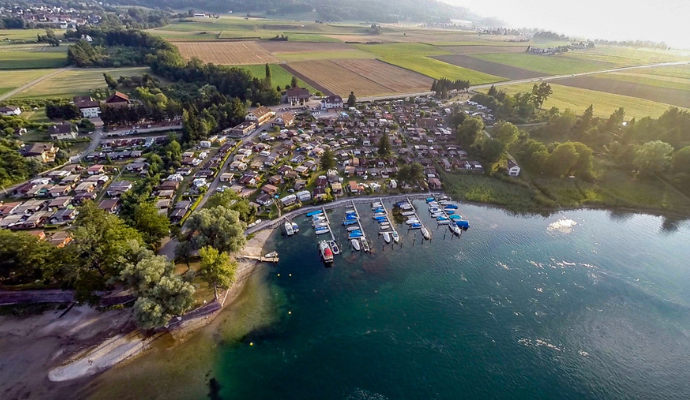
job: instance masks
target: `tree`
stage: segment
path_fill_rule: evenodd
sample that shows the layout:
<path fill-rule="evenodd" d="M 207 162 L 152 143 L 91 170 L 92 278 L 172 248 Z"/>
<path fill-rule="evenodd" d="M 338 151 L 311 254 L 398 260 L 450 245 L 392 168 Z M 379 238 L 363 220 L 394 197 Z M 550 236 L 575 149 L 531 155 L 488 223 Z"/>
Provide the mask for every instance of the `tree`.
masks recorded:
<path fill-rule="evenodd" d="M 327 171 L 334 168 L 336 164 L 333 152 L 330 148 L 326 148 L 323 153 L 320 161 L 322 170 Z"/>
<path fill-rule="evenodd" d="M 391 146 L 389 138 L 387 133 L 383 133 L 383 134 L 380 139 L 378 145 L 378 154 L 382 156 L 386 156 L 390 155 L 391 151 Z"/>
<path fill-rule="evenodd" d="M 397 177 L 400 182 L 410 183 L 411 181 L 411 165 L 407 164 L 403 164 L 399 169 L 397 173 Z"/>
<path fill-rule="evenodd" d="M 588 179 L 592 176 L 592 156 L 593 152 L 591 148 L 584 144 L 580 142 L 572 142 L 578 154 L 578 158 L 572 170 L 577 176 Z"/>
<path fill-rule="evenodd" d="M 480 151 L 482 156 L 488 163 L 492 164 L 498 162 L 502 157 L 505 152 L 506 148 L 506 144 L 500 140 L 492 138 L 485 138 L 480 143 Z"/>
<path fill-rule="evenodd" d="M 298 86 L 298 81 L 296 77 L 294 76 L 292 76 L 290 86 L 292 88 L 297 88 Z"/>
<path fill-rule="evenodd" d="M 484 125 L 483 121 L 479 118 L 473 117 L 468 117 L 463 121 L 461 125 L 457 127 L 456 135 L 458 139 L 462 145 L 468 147 L 475 143 L 482 134 L 484 129 Z"/>
<path fill-rule="evenodd" d="M 413 182 L 417 182 L 424 178 L 424 170 L 423 166 L 419 163 L 413 163 L 410 167 L 410 180 Z"/>
<path fill-rule="evenodd" d="M 225 190 L 225 191 L 213 194 L 209 199 L 206 204 L 208 208 L 219 206 L 226 207 L 238 212 L 240 216 L 240 220 L 248 223 L 254 219 L 257 210 L 256 207 L 252 206 L 248 199 L 239 197 L 233 190 Z"/>
<path fill-rule="evenodd" d="M 690 146 L 687 146 L 677 151 L 673 156 L 672 163 L 672 169 L 674 173 L 679 174 L 681 173 L 690 174 Z"/>
<path fill-rule="evenodd" d="M 217 250 L 209 246 L 199 249 L 199 254 L 201 258 L 201 263 L 199 271 L 204 280 L 214 287 L 214 295 L 216 299 L 218 298 L 217 291 L 219 287 L 225 289 L 229 288 L 235 280 L 235 275 L 237 267 L 237 262 L 231 258 L 229 254 Z"/>
<path fill-rule="evenodd" d="M 492 96 L 496 96 L 497 92 L 498 92 L 494 85 L 492 85 L 489 90 L 488 89 L 487 95 Z"/>
<path fill-rule="evenodd" d="M 116 90 L 118 87 L 118 83 L 112 77 L 112 76 L 106 73 L 103 73 L 104 78 L 107 85 L 110 90 Z"/>
<path fill-rule="evenodd" d="M 152 245 L 155 250 L 160 246 L 160 241 L 169 234 L 170 226 L 169 220 L 165 214 L 160 214 L 154 204 L 150 202 L 146 202 L 136 205 L 133 218 L 133 227 L 137 229 L 142 235 L 145 242 Z"/>
<path fill-rule="evenodd" d="M 4 280 L 9 279 L 15 282 L 20 283 L 31 282 L 42 277 L 44 270 L 48 269 L 53 261 L 55 248 L 45 241 L 40 240 L 36 237 L 25 232 L 13 232 L 3 229 L 0 232 L 0 279 Z"/>
<path fill-rule="evenodd" d="M 347 103 L 348 107 L 355 107 L 357 99 L 353 91 L 352 90 L 348 97 Z"/>
<path fill-rule="evenodd" d="M 644 144 L 637 149 L 633 160 L 633 164 L 637 170 L 644 174 L 651 175 L 664 171 L 670 164 L 672 160 L 671 154 L 673 151 L 673 147 L 669 144 L 659 140 L 655 141 L 651 141 Z"/>
<path fill-rule="evenodd" d="M 576 148 L 572 142 L 565 142 L 557 145 L 550 155 L 547 163 L 549 168 L 550 173 L 556 176 L 562 176 L 568 174 L 578 161 L 578 154 Z"/>
<path fill-rule="evenodd" d="M 540 85 L 534 84 L 532 91 L 532 100 L 534 104 L 537 108 L 541 108 L 543 104 L 553 92 L 549 84 L 543 81 Z"/>
<path fill-rule="evenodd" d="M 224 206 L 218 206 L 211 208 L 207 208 L 197 211 L 190 216 L 187 223 L 189 228 L 187 236 L 183 241 L 189 241 L 194 249 L 200 249 L 206 246 L 210 246 L 219 251 L 231 253 L 240 250 L 244 245 L 246 241 L 244 234 L 247 225 L 239 219 L 239 213 Z"/>
<path fill-rule="evenodd" d="M 516 126 L 511 123 L 503 121 L 499 121 L 494 127 L 492 133 L 492 137 L 500 141 L 507 147 L 509 146 L 517 140 L 519 134 L 519 130 Z"/>
<path fill-rule="evenodd" d="M 269 64 L 267 64 L 269 63 L 265 64 L 265 79 L 270 83 L 272 79 L 271 70 Z"/>

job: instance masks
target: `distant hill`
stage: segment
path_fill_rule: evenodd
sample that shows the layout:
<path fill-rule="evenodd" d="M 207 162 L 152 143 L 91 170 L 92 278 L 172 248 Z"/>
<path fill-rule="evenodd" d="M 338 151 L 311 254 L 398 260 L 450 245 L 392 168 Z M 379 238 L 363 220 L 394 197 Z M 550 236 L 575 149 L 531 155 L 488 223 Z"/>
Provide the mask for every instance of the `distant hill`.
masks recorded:
<path fill-rule="evenodd" d="M 182 10 L 191 9 L 219 13 L 227 13 L 231 11 L 237 14 L 243 14 L 250 13 L 270 17 L 309 12 L 315 9 L 320 20 L 329 21 L 348 21 L 395 22 L 447 22 L 451 19 L 476 20 L 480 18 L 463 7 L 458 7 L 446 4 L 436 0 L 116 0 L 111 3 L 126 5 L 137 5 L 155 8 Z"/>

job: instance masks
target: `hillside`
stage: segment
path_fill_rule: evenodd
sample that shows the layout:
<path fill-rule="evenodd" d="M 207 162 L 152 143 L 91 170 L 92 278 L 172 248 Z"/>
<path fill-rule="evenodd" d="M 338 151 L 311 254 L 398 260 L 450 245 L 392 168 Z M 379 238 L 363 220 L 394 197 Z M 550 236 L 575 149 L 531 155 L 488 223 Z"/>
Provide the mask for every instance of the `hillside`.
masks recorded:
<path fill-rule="evenodd" d="M 157 8 L 171 8 L 177 10 L 190 9 L 220 13 L 251 13 L 255 15 L 276 16 L 305 13 L 315 11 L 320 20 L 329 21 L 353 21 L 398 22 L 404 21 L 417 22 L 444 22 L 453 19 L 474 19 L 479 18 L 465 8 L 452 6 L 436 0 L 349 0 L 343 1 L 329 0 L 201 0 L 117 0 L 113 3 L 125 5 L 136 5 Z"/>

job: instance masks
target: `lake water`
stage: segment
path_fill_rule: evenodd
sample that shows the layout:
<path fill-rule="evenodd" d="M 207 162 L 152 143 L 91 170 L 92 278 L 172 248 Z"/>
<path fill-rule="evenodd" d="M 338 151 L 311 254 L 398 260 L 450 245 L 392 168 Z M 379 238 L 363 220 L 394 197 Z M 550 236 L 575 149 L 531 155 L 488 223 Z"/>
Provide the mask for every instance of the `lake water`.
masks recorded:
<path fill-rule="evenodd" d="M 403 247 L 384 246 L 367 206 L 358 206 L 376 253 L 368 255 L 346 249 L 331 268 L 324 268 L 316 250 L 316 237 L 304 216 L 297 219 L 302 231 L 290 239 L 277 232 L 265 251 L 278 250 L 281 263 L 260 269 L 253 275 L 239 301 L 209 326 L 181 345 L 160 347 L 138 359 L 107 372 L 80 389 L 83 396 L 119 399 L 136 398 L 207 399 L 211 377 L 220 385 L 219 398 L 228 399 L 595 399 L 690 399 L 690 228 L 686 223 L 667 230 L 661 217 L 642 215 L 613 215 L 609 212 L 589 210 L 570 211 L 547 217 L 515 217 L 499 209 L 464 205 L 459 210 L 473 225 L 460 239 L 451 237 L 446 226 L 434 231 L 433 241 L 422 241 L 420 232 L 401 231 Z M 426 222 L 430 222 L 424 202 L 415 202 Z M 333 220 L 342 221 L 343 208 L 330 213 Z M 334 225 L 338 238 L 346 238 L 344 227 Z"/>

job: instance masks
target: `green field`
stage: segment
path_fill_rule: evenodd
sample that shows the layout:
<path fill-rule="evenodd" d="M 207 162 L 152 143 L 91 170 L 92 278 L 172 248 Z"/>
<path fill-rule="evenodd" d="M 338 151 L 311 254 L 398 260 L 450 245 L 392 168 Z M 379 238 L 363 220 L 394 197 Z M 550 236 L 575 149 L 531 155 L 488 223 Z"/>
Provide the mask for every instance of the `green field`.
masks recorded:
<path fill-rule="evenodd" d="M 672 77 L 643 73 L 648 72 L 645 68 L 640 70 L 632 70 L 629 72 L 621 72 L 611 73 L 592 75 L 593 77 L 616 80 L 626 82 L 630 82 L 647 85 L 664 88 L 677 89 L 690 91 L 690 79 Z"/>
<path fill-rule="evenodd" d="M 670 50 L 642 49 L 614 46 L 597 46 L 596 48 L 583 51 L 572 51 L 559 56 L 564 58 L 582 60 L 603 62 L 617 66 L 628 66 L 643 65 L 690 60 L 688 56 L 676 51 Z"/>
<path fill-rule="evenodd" d="M 273 85 L 284 88 L 290 84 L 293 75 L 278 65 L 276 64 L 270 64 L 271 74 L 271 78 Z M 260 79 L 265 78 L 265 64 L 259 65 L 249 65 L 237 66 L 240 68 L 247 70 Z M 299 86 L 309 89 L 313 93 L 317 90 L 298 79 Z"/>
<path fill-rule="evenodd" d="M 350 50 L 317 51 L 307 52 L 281 53 L 273 54 L 277 57 L 286 62 L 292 62 L 327 59 L 358 59 L 375 58 L 374 54 L 354 49 Z"/>
<path fill-rule="evenodd" d="M 287 32 L 283 33 L 289 37 L 289 41 L 293 41 L 320 42 L 342 42 L 335 38 L 325 36 L 320 34 L 312 33 L 296 33 Z"/>
<path fill-rule="evenodd" d="M 33 41 L 37 40 L 37 35 L 46 35 L 45 29 L 10 29 L 6 30 L 0 30 L 0 46 L 9 45 L 16 41 Z M 55 29 L 54 33 L 59 37 L 64 34 L 65 30 Z"/>
<path fill-rule="evenodd" d="M 473 55 L 472 57 L 528 70 L 553 75 L 562 75 L 610 69 L 616 65 L 597 61 L 580 60 L 558 56 L 548 56 L 523 53 L 497 53 L 495 54 L 481 54 Z"/>
<path fill-rule="evenodd" d="M 656 75 L 662 77 L 680 78 L 685 79 L 690 79 L 690 65 L 682 65 L 678 66 L 670 66 L 650 68 L 641 69 L 634 72 L 639 72 L 647 74 Z"/>
<path fill-rule="evenodd" d="M 620 107 L 624 107 L 626 112 L 626 117 L 630 118 L 634 117 L 639 118 L 647 116 L 656 117 L 660 115 L 670 107 L 670 105 L 632 97 L 564 86 L 551 83 L 553 94 L 544 104 L 542 108 L 547 109 L 554 107 L 564 110 L 568 108 L 579 114 L 583 112 L 590 104 L 594 104 L 594 112 L 596 116 L 607 117 Z M 499 86 L 499 89 L 509 94 L 521 92 L 531 92 L 533 84 L 518 84 L 514 85 Z"/>
<path fill-rule="evenodd" d="M 52 68 L 59 68 L 67 65 L 67 46 L 62 46 L 58 48 L 53 48 L 48 51 L 39 51 L 33 48 L 27 48 L 23 46 L 15 49 L 14 46 L 0 47 L 0 70 L 25 69 Z"/>
<path fill-rule="evenodd" d="M 433 55 L 448 55 L 452 53 L 427 44 L 415 43 L 395 43 L 391 44 L 361 45 L 354 45 L 359 49 L 370 52 L 382 61 L 417 72 L 436 79 L 445 78 L 454 80 L 459 79 L 469 80 L 472 85 L 487 83 L 498 82 L 506 79 L 480 72 L 456 66 L 427 57 Z"/>
<path fill-rule="evenodd" d="M 33 69 L 31 70 L 6 70 L 0 71 L 0 95 L 4 94 L 34 80 L 56 71 L 53 69 Z"/>
<path fill-rule="evenodd" d="M 38 83 L 11 97 L 13 99 L 65 98 L 69 98 L 79 95 L 88 95 L 90 90 L 98 88 L 105 89 L 106 85 L 104 80 L 103 73 L 108 73 L 116 79 L 120 76 L 125 76 L 140 75 L 148 71 L 148 67 L 139 67 L 136 68 L 84 69 L 67 70 Z"/>

